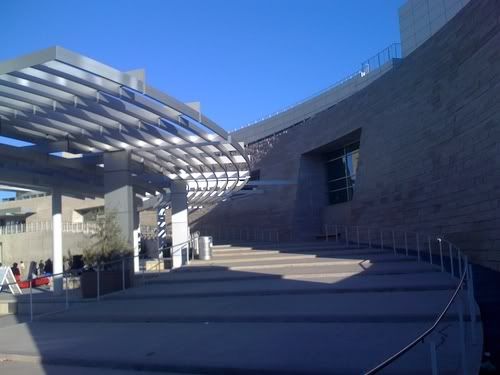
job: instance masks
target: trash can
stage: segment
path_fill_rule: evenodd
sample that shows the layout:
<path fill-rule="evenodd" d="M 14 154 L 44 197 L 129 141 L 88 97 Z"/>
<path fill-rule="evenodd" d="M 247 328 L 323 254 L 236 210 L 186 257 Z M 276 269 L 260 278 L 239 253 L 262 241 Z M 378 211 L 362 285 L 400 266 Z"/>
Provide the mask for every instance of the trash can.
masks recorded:
<path fill-rule="evenodd" d="M 210 260 L 212 256 L 212 237 L 208 236 L 200 236 L 198 240 L 199 242 L 199 259 L 204 260 Z"/>
<path fill-rule="evenodd" d="M 196 258 L 198 259 L 199 257 L 199 236 L 199 232 L 195 232 L 193 236 L 192 247 L 193 255 L 193 259 Z"/>

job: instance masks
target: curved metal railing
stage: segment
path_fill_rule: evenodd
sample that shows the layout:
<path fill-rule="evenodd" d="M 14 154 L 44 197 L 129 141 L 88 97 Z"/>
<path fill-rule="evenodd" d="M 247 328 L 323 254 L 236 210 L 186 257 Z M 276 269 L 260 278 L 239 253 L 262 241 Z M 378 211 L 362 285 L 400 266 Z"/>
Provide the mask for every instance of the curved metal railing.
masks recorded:
<path fill-rule="evenodd" d="M 376 229 L 369 227 L 330 224 L 324 226 L 324 236 L 328 242 L 333 236 L 336 243 L 343 242 L 348 246 L 353 244 L 359 248 L 363 246 L 385 250 L 391 250 L 397 255 L 413 256 L 417 262 L 427 261 L 442 272 L 447 272 L 459 279 L 453 294 L 447 302 L 445 307 L 438 313 L 437 317 L 431 326 L 401 349 L 364 373 L 366 375 L 376 374 L 392 364 L 406 353 L 420 344 L 432 334 L 445 317 L 462 290 L 466 288 L 467 309 L 470 316 L 470 335 L 473 343 L 476 337 L 476 307 L 474 297 L 472 268 L 467 257 L 462 253 L 461 249 L 441 236 L 425 235 L 415 232 L 401 231 L 390 229 Z M 460 334 L 459 340 L 461 369 L 464 375 L 469 373 L 467 363 L 466 340 L 463 305 L 461 300 L 458 307 Z M 438 367 L 436 343 L 429 339 L 432 375 L 438 375 Z"/>

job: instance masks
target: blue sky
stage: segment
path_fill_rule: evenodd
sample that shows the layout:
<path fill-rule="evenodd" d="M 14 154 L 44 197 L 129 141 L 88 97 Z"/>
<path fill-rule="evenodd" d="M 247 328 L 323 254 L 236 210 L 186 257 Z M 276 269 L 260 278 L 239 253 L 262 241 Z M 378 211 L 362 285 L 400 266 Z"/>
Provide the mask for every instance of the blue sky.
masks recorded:
<path fill-rule="evenodd" d="M 146 68 L 148 83 L 184 101 L 201 101 L 203 112 L 226 129 L 231 130 L 307 97 L 359 69 L 360 63 L 391 43 L 399 41 L 398 10 L 405 0 L 175 0 L 107 0 L 68 1 L 64 0 L 1 0 L 0 61 L 12 58 L 54 45 L 60 45 L 122 70 Z"/>
<path fill-rule="evenodd" d="M 145 67 L 149 83 L 184 101 L 202 101 L 202 111 L 226 129 L 233 129 L 312 94 L 358 69 L 360 63 L 399 38 L 397 10 L 404 0 L 187 0 L 182 1 L 154 0 L 92 0 L 78 1 L 56 0 L 2 0 L 0 31 L 0 60 L 11 58 L 56 44 L 83 54 L 123 70 Z"/>

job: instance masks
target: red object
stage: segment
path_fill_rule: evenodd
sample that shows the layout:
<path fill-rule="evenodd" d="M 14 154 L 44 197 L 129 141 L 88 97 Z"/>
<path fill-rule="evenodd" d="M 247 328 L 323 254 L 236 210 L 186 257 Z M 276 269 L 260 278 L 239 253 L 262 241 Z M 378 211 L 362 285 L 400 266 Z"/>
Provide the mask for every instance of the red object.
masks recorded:
<path fill-rule="evenodd" d="M 18 281 L 18 286 L 22 289 L 26 289 L 30 287 L 30 281 L 26 280 L 24 281 Z"/>
<path fill-rule="evenodd" d="M 35 287 L 41 286 L 43 285 L 47 285 L 51 282 L 50 281 L 48 277 L 42 277 L 40 278 L 39 278 L 32 280 L 32 286 Z"/>
<path fill-rule="evenodd" d="M 19 287 L 22 289 L 26 289 L 30 288 L 30 282 L 32 287 L 37 287 L 45 285 L 49 285 L 50 281 L 48 277 L 43 277 L 31 280 L 26 280 L 22 281 L 20 280 L 20 276 L 15 276 L 17 282 Z"/>

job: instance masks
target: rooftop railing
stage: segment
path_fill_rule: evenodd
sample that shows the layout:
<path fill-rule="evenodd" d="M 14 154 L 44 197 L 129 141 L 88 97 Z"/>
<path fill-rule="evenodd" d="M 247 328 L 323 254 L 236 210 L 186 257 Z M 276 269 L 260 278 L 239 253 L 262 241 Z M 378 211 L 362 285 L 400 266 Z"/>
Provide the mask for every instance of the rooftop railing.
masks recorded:
<path fill-rule="evenodd" d="M 264 116 L 246 124 L 237 129 L 235 129 L 231 132 L 235 132 L 239 130 L 271 118 L 283 113 L 306 102 L 327 92 L 357 77 L 363 77 L 372 72 L 375 72 L 394 59 L 398 59 L 402 58 L 401 49 L 401 43 L 393 43 L 370 58 L 362 62 L 359 70 L 339 80 L 325 88 L 303 99 L 285 107 L 277 111 Z"/>

